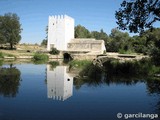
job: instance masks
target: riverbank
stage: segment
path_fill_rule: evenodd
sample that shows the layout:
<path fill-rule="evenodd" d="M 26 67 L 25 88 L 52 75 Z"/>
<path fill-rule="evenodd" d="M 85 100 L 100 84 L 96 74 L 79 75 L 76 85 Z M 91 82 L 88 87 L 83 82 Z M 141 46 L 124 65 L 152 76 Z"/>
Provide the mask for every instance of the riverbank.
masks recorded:
<path fill-rule="evenodd" d="M 36 50 L 31 49 L 31 50 L 26 49 L 16 50 L 0 50 L 0 59 L 32 59 L 35 53 L 43 53 L 49 56 L 49 59 L 63 59 L 64 57 L 62 53 L 58 55 L 52 55 L 50 54 L 46 51 L 41 48 L 41 49 Z M 107 54 L 100 54 L 102 55 L 96 54 L 91 53 L 93 54 L 84 53 L 74 54 L 75 53 L 71 54 L 71 55 L 74 60 L 92 60 L 100 56 L 100 57 L 111 58 L 117 59 L 122 61 L 131 60 L 139 60 L 143 58 L 147 58 L 150 56 L 146 56 L 141 54 L 122 54 L 110 52 L 105 53 Z"/>

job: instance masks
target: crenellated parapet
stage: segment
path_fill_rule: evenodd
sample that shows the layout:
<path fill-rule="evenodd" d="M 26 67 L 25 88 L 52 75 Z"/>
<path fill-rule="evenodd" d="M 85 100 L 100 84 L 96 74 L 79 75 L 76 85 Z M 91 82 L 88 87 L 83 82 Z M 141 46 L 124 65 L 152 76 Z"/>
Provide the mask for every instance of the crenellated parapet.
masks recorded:
<path fill-rule="evenodd" d="M 65 15 L 55 15 L 53 16 L 49 16 L 50 19 L 54 19 L 58 20 L 65 19 L 69 19 L 73 20 L 73 18 L 69 16 Z"/>

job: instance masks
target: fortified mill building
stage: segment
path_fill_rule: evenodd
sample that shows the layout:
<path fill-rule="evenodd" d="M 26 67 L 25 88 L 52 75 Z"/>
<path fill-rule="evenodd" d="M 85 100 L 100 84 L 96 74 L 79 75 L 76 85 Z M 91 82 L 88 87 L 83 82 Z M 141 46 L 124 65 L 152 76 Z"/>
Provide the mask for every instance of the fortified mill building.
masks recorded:
<path fill-rule="evenodd" d="M 55 48 L 59 50 L 60 51 L 73 52 L 77 52 L 81 53 L 82 52 L 88 54 L 103 54 L 105 50 L 106 51 L 105 47 L 104 40 L 96 40 L 92 38 L 74 38 L 74 26 L 75 28 L 74 22 L 75 24 L 74 19 L 66 15 L 60 15 L 62 16 L 57 15 L 59 16 L 49 16 L 48 31 L 48 37 L 47 50 L 49 51 L 53 48 Z"/>

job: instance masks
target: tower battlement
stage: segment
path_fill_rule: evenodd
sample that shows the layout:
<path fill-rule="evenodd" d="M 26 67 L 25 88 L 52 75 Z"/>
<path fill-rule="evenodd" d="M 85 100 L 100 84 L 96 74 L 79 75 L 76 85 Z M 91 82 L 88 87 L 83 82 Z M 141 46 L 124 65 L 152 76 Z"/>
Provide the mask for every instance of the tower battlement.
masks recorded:
<path fill-rule="evenodd" d="M 61 19 L 66 19 L 64 18 L 69 19 L 74 19 L 66 15 L 55 15 L 53 16 L 49 16 L 49 19 L 58 19 L 56 20 Z"/>

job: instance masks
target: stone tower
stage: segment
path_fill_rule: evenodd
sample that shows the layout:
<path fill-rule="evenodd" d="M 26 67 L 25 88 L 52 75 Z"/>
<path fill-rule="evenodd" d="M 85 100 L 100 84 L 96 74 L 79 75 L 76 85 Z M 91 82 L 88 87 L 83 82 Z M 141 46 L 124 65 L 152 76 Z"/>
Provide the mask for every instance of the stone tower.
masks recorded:
<path fill-rule="evenodd" d="M 53 47 L 61 51 L 67 50 L 67 45 L 71 40 L 72 39 L 74 38 L 74 19 L 66 15 L 60 15 L 62 16 L 57 15 L 59 16 L 49 16 L 48 29 L 48 37 L 47 50 L 50 51 Z"/>

